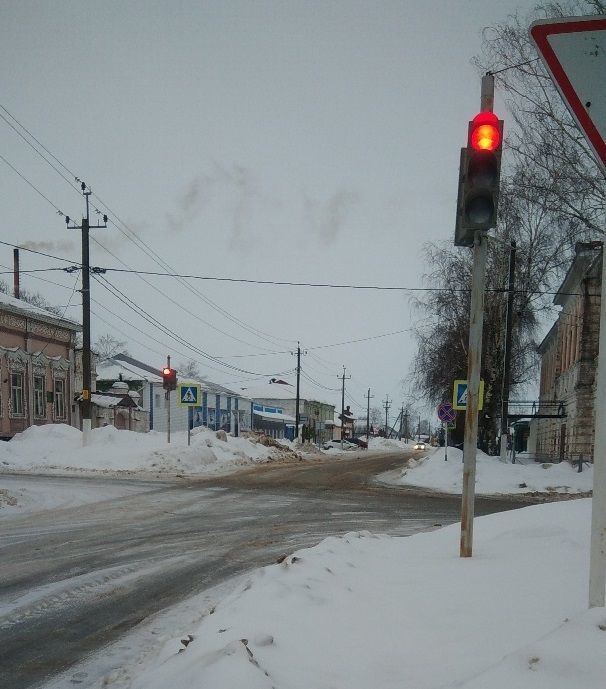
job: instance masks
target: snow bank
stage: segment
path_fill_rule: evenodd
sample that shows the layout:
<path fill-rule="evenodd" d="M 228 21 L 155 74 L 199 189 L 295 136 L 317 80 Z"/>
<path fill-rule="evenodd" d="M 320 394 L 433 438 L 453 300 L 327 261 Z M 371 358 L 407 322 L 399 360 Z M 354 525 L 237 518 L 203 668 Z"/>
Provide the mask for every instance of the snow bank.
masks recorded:
<path fill-rule="evenodd" d="M 536 506 L 476 519 L 474 558 L 458 558 L 459 525 L 402 539 L 357 532 L 325 540 L 314 548 L 302 550 L 276 564 L 254 572 L 243 585 L 208 612 L 197 627 L 182 632 L 162 648 L 135 662 L 126 674 L 132 689 L 189 689 L 203 686 L 236 689 L 305 689 L 316 687 L 445 689 L 451 687 L 505 689 L 513 687 L 563 689 L 599 689 L 606 675 L 606 612 L 603 608 L 586 611 L 590 510 L 589 499 Z"/>
<path fill-rule="evenodd" d="M 578 473 L 577 468 L 565 462 L 558 464 L 543 464 L 539 463 L 515 464 L 501 462 L 498 457 L 489 456 L 478 450 L 476 469 L 476 493 L 484 495 L 517 494 L 540 492 L 544 493 L 577 494 L 591 491 L 593 483 L 593 469 L 591 465 L 584 465 L 582 473 Z M 380 480 L 387 483 L 428 488 L 449 493 L 460 494 L 462 489 L 463 454 L 460 449 L 448 447 L 446 462 L 444 448 L 438 448 L 430 451 L 429 455 L 418 460 L 410 460 L 407 468 L 397 475 L 384 475 Z"/>
<path fill-rule="evenodd" d="M 154 432 L 141 434 L 108 426 L 91 431 L 91 445 L 82 448 L 82 432 L 70 426 L 61 424 L 49 424 L 41 426 L 32 426 L 6 443 L 0 443 L 0 470 L 11 471 L 50 471 L 61 472 L 70 471 L 150 473 L 160 475 L 188 474 L 193 475 L 224 471 L 232 467 L 269 458 L 281 452 L 247 438 L 226 436 L 226 440 L 219 439 L 214 431 L 202 428 L 192 431 L 191 447 L 187 447 L 187 433 L 174 433 L 169 445 L 166 440 L 166 434 Z"/>

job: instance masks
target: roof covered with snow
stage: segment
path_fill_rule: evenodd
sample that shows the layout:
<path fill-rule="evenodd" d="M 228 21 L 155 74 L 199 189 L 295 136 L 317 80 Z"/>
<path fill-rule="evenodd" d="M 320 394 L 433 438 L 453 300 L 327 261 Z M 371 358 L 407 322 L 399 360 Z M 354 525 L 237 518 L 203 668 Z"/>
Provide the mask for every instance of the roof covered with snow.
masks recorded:
<path fill-rule="evenodd" d="M 247 388 L 243 388 L 242 392 L 251 399 L 255 400 L 259 399 L 286 400 L 296 400 L 296 385 L 283 381 L 281 382 L 275 382 L 261 383 Z M 300 390 L 300 399 L 309 401 L 313 401 L 333 406 L 333 404 L 321 398 L 322 397 L 309 389 L 305 385 L 301 385 Z"/>
<path fill-rule="evenodd" d="M 52 323 L 54 325 L 59 325 L 67 329 L 78 331 L 82 329 L 80 324 L 74 321 L 59 316 L 46 309 L 32 305 L 27 302 L 4 293 L 0 291 L 0 309 L 28 317 L 35 317 L 43 321 Z"/>

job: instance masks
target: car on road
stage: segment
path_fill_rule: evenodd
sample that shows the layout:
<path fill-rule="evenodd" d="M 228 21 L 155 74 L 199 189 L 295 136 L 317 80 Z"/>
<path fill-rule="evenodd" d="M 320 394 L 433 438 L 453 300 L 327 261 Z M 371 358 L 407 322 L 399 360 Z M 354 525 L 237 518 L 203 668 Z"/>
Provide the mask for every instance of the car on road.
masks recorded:
<path fill-rule="evenodd" d="M 351 450 L 358 449 L 358 446 L 348 440 L 333 440 L 325 442 L 321 447 L 326 450 L 332 449 L 336 449 Z"/>
<path fill-rule="evenodd" d="M 414 450 L 425 450 L 427 449 L 427 445 L 425 442 L 421 441 L 420 441 L 416 443 L 415 444 L 413 447 Z"/>

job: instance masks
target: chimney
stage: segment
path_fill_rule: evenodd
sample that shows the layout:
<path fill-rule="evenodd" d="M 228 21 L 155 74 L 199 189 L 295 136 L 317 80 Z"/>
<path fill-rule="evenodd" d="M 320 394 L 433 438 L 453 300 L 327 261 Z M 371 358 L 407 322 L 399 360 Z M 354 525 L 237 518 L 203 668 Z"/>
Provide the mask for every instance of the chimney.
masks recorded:
<path fill-rule="evenodd" d="M 19 260 L 19 249 L 15 247 L 13 252 L 14 256 L 14 297 L 18 300 L 20 297 L 20 289 Z"/>

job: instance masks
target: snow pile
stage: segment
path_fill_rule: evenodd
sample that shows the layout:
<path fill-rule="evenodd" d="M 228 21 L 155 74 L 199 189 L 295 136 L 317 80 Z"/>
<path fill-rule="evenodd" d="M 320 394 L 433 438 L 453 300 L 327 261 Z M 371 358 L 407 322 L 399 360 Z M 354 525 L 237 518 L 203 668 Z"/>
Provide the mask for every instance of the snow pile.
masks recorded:
<path fill-rule="evenodd" d="M 391 439 L 380 437 L 371 437 L 370 440 L 369 450 L 380 451 L 410 450 L 416 441 L 412 440 L 408 443 L 403 440 Z"/>
<path fill-rule="evenodd" d="M 191 447 L 187 447 L 187 433 L 176 433 L 171 436 L 171 444 L 167 443 L 166 434 L 153 432 L 143 434 L 125 430 L 118 430 L 111 425 L 91 431 L 91 444 L 82 448 L 82 432 L 70 426 L 61 424 L 49 424 L 41 426 L 32 426 L 6 443 L 0 443 L 0 469 L 7 471 L 79 471 L 152 473 L 158 475 L 169 475 L 182 474 L 195 475 L 223 471 L 230 467 L 271 458 L 277 451 L 258 442 L 254 439 L 226 436 L 224 440 L 219 439 L 214 431 L 203 428 L 195 429 L 191 435 Z"/>
<path fill-rule="evenodd" d="M 114 676 L 133 689 L 190 689 L 194 687 L 229 687 L 233 689 L 305 689 L 316 687 L 444 689 L 448 687 L 506 689 L 513 687 L 563 689 L 598 689 L 606 677 L 606 609 L 586 611 L 590 510 L 589 499 L 529 507 L 475 520 L 474 558 L 459 558 L 459 525 L 405 538 L 374 536 L 366 532 L 328 538 L 312 549 L 302 550 L 276 564 L 254 572 L 247 581 L 209 612 L 198 626 L 188 630 Z"/>
<path fill-rule="evenodd" d="M 478 450 L 476 457 L 476 493 L 486 495 L 536 493 L 580 494 L 591 491 L 593 483 L 593 465 L 584 465 L 581 473 L 567 462 L 558 464 L 542 463 L 514 464 L 502 462 L 498 457 L 489 456 Z M 438 448 L 425 457 L 418 460 L 410 460 L 408 468 L 404 469 L 397 477 L 386 477 L 384 481 L 397 484 L 431 488 L 442 492 L 460 494 L 462 489 L 463 451 L 449 446 L 446 461 L 444 448 Z"/>

